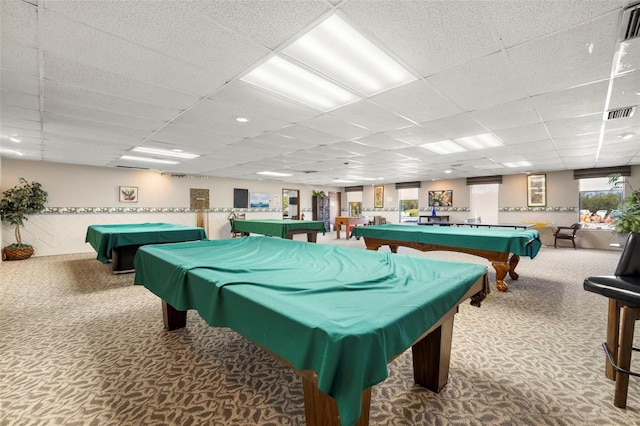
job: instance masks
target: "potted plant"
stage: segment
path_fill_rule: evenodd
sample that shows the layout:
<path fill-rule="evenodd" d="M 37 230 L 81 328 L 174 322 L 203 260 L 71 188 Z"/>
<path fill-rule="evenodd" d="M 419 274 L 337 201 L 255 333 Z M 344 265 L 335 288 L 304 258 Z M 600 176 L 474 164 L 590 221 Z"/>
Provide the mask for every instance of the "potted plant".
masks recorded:
<path fill-rule="evenodd" d="M 613 174 L 609 176 L 609 182 L 613 189 L 622 189 L 625 183 L 631 191 L 630 195 L 624 198 L 618 206 L 618 210 L 613 212 L 614 222 L 615 227 L 614 232 L 619 234 L 621 243 L 626 242 L 627 235 L 631 232 L 640 232 L 640 190 L 636 190 L 631 186 L 627 180 L 622 180 L 620 174 Z"/>
<path fill-rule="evenodd" d="M 24 225 L 24 221 L 28 219 L 27 215 L 38 213 L 44 210 L 48 195 L 42 188 L 41 184 L 36 182 L 27 182 L 24 178 L 20 178 L 19 184 L 14 187 L 3 192 L 0 201 L 0 219 L 6 221 L 15 226 L 15 233 L 16 243 L 6 246 L 2 251 L 2 258 L 9 260 L 19 260 L 26 259 L 32 256 L 34 251 L 32 246 L 28 244 L 23 244 L 20 232 L 20 227 Z"/>

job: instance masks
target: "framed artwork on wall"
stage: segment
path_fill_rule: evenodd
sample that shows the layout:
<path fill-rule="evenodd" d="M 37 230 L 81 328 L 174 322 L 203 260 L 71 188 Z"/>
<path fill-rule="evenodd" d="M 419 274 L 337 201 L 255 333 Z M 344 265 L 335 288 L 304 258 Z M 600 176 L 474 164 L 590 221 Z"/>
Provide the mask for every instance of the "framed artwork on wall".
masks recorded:
<path fill-rule="evenodd" d="M 440 207 L 452 207 L 452 190 L 444 190 L 442 191 L 429 191 L 429 195 L 428 204 L 429 206 Z"/>
<path fill-rule="evenodd" d="M 530 207 L 542 206 L 546 206 L 546 174 L 540 174 L 532 175 L 527 175 L 527 205 Z"/>
<path fill-rule="evenodd" d="M 119 201 L 129 203 L 138 203 L 138 188 L 130 186 L 119 186 Z"/>
<path fill-rule="evenodd" d="M 375 186 L 374 189 L 374 208 L 383 208 L 384 206 L 384 186 Z"/>
<path fill-rule="evenodd" d="M 269 206 L 269 194 L 267 193 L 252 193 L 254 192 L 250 193 L 250 207 L 253 208 L 268 208 Z"/>

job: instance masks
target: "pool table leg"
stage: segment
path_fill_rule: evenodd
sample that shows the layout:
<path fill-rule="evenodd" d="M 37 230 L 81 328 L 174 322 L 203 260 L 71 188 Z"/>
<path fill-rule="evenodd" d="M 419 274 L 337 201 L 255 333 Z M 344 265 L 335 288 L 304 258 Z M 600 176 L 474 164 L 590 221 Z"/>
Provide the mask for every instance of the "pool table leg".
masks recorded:
<path fill-rule="evenodd" d="M 164 326 L 166 330 L 170 331 L 186 327 L 187 311 L 180 311 L 169 305 L 166 301 L 162 300 L 162 307 Z"/>
<path fill-rule="evenodd" d="M 521 256 L 514 254 L 513 253 L 509 260 L 509 273 L 510 277 L 514 280 L 518 280 L 519 276 L 515 271 L 515 269 L 519 262 Z"/>
<path fill-rule="evenodd" d="M 494 268 L 496 272 L 496 286 L 499 291 L 504 292 L 508 291 L 508 287 L 504 280 L 505 276 L 509 270 L 509 266 L 507 262 L 497 261 L 491 261 L 491 263 Z"/>
<path fill-rule="evenodd" d="M 341 426 L 336 400 L 319 390 L 314 380 L 302 375 L 305 406 L 306 426 Z M 359 419 L 354 426 L 367 426 L 369 423 L 369 417 L 371 397 L 371 387 L 362 391 L 361 414 Z"/>
<path fill-rule="evenodd" d="M 412 346 L 414 374 L 414 381 L 418 384 L 437 393 L 447 384 L 448 378 L 453 332 L 454 316 L 455 310 L 444 320 L 441 325 Z"/>

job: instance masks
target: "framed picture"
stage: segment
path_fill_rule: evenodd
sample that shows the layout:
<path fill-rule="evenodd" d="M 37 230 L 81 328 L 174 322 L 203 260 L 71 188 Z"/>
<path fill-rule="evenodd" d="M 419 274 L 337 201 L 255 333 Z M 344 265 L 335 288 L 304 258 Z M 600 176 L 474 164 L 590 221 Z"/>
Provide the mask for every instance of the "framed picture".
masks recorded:
<path fill-rule="evenodd" d="M 119 186 L 119 201 L 127 203 L 138 203 L 138 188 L 130 186 Z"/>
<path fill-rule="evenodd" d="M 269 194 L 267 193 L 252 193 L 254 192 L 250 193 L 250 207 L 253 208 L 268 208 L 269 206 Z"/>
<path fill-rule="evenodd" d="M 441 191 L 428 191 L 429 196 L 428 203 L 429 206 L 440 207 L 452 207 L 452 190 L 445 190 Z"/>
<path fill-rule="evenodd" d="M 374 208 L 383 208 L 384 204 L 384 186 L 375 186 L 374 189 Z"/>
<path fill-rule="evenodd" d="M 527 205 L 531 207 L 540 206 L 546 206 L 546 174 L 537 174 L 535 175 L 527 175 Z"/>

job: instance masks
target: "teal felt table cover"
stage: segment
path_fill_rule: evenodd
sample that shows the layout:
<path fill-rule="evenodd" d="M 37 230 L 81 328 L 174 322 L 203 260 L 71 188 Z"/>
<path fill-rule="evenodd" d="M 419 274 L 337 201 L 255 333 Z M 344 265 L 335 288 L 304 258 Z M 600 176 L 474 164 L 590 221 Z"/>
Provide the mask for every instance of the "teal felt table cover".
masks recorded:
<path fill-rule="evenodd" d="M 335 398 L 343 425 L 353 425 L 360 416 L 361 391 L 386 379 L 388 361 L 411 346 L 420 336 L 456 305 L 473 284 L 487 272 L 483 265 L 443 261 L 388 253 L 259 236 L 243 238 L 141 247 L 135 258 L 135 284 L 142 285 L 178 310 L 195 309 L 210 326 L 228 327 L 286 360 L 298 370 L 313 370 L 318 374 L 318 389 Z"/>
<path fill-rule="evenodd" d="M 532 258 L 536 256 L 542 244 L 537 230 L 527 230 L 496 228 L 466 228 L 441 226 L 437 227 L 424 226 L 387 224 L 362 227 L 355 227 L 350 236 L 423 243 L 454 247 L 511 253 Z"/>
<path fill-rule="evenodd" d="M 284 220 L 274 219 L 265 219 L 261 220 L 233 220 L 232 232 L 242 232 L 286 238 L 289 231 L 296 230 L 307 230 L 325 233 L 325 225 L 323 221 Z"/>
<path fill-rule="evenodd" d="M 137 224 L 126 224 L 92 225 L 88 227 L 85 239 L 97 252 L 97 259 L 106 264 L 111 258 L 112 249 L 116 247 L 135 245 L 165 243 L 171 243 L 187 241 L 202 240 L 206 240 L 206 234 L 203 228 L 190 226 L 162 223 L 141 223 Z"/>

